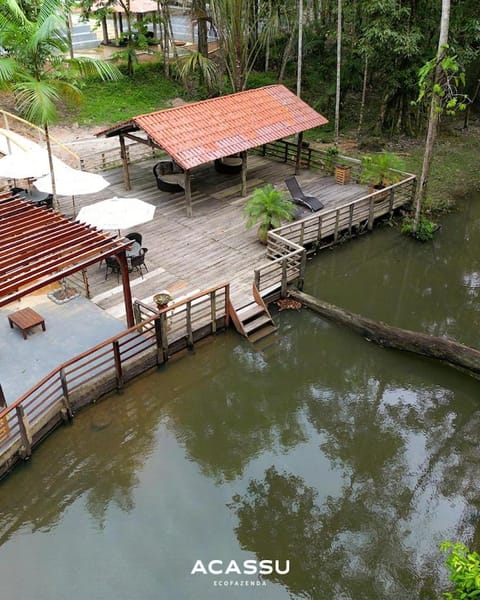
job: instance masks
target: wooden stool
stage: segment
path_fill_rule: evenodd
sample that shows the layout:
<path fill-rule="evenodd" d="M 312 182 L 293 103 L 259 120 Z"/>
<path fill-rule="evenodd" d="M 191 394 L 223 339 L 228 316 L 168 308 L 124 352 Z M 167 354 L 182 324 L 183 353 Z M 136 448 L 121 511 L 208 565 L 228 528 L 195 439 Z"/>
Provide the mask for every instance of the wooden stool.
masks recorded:
<path fill-rule="evenodd" d="M 24 339 L 27 339 L 27 330 L 38 325 L 42 326 L 44 332 L 46 329 L 44 318 L 32 309 L 27 307 L 27 308 L 19 310 L 9 315 L 8 318 L 10 326 L 13 330 L 15 324 L 22 332 Z"/>

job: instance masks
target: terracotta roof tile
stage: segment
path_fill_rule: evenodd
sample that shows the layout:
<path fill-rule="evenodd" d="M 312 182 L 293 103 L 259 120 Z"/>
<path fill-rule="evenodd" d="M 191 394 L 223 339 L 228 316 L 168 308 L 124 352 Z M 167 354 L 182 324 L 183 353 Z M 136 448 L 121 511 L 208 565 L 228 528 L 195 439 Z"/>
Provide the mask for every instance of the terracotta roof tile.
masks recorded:
<path fill-rule="evenodd" d="M 186 169 L 232 154 L 240 152 L 327 123 L 327 119 L 320 114 L 282 85 L 272 85 L 181 106 L 135 117 L 126 123 L 120 124 L 100 133 L 113 135 L 130 124 L 132 128 L 136 126 L 143 130 L 179 164 Z"/>

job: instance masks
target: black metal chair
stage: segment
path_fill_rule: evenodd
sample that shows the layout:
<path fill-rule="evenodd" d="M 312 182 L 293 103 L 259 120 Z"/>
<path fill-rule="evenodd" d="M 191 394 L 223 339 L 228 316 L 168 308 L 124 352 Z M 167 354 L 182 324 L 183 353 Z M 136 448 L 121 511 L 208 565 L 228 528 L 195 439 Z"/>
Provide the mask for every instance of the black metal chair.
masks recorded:
<path fill-rule="evenodd" d="M 145 255 L 149 248 L 142 247 L 139 254 L 130 258 L 130 267 L 131 271 L 135 270 L 139 272 L 143 280 L 143 274 L 142 269 L 144 268 L 148 273 L 148 268 L 145 262 Z"/>
<path fill-rule="evenodd" d="M 317 198 L 313 196 L 306 196 L 300 186 L 296 177 L 291 177 L 287 179 L 286 178 L 285 183 L 292 197 L 293 202 L 300 205 L 304 206 L 312 212 L 316 212 L 324 208 L 324 204 Z"/>
<path fill-rule="evenodd" d="M 132 232 L 125 235 L 126 238 L 132 240 L 136 242 L 141 246 L 142 242 L 142 234 L 141 234 L 137 232 Z"/>
<path fill-rule="evenodd" d="M 116 273 L 117 277 L 117 282 L 119 282 L 120 272 L 120 264 L 116 256 L 110 256 L 105 259 L 106 266 L 105 277 L 106 280 L 108 278 L 109 272 L 114 273 Z"/>

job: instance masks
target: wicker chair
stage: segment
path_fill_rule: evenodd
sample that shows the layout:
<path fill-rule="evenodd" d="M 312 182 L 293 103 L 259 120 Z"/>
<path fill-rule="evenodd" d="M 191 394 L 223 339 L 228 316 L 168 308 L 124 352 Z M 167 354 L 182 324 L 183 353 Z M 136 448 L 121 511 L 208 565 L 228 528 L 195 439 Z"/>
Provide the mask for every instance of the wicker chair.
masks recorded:
<path fill-rule="evenodd" d="M 185 189 L 180 183 L 182 174 L 185 172 L 178 164 L 171 160 L 162 160 L 153 167 L 153 172 L 156 179 L 158 189 L 172 193 L 181 192 Z"/>

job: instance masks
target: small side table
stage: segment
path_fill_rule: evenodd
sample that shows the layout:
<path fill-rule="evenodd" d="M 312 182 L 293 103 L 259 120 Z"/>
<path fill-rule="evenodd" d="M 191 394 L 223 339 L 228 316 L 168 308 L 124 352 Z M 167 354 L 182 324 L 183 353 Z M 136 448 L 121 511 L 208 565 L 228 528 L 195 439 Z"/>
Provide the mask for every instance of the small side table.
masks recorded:
<path fill-rule="evenodd" d="M 24 339 L 27 339 L 27 330 L 38 325 L 42 325 L 42 331 L 46 330 L 45 322 L 44 318 L 32 309 L 27 307 L 13 313 L 8 316 L 8 320 L 11 328 L 13 329 L 15 324 L 22 332 Z"/>

